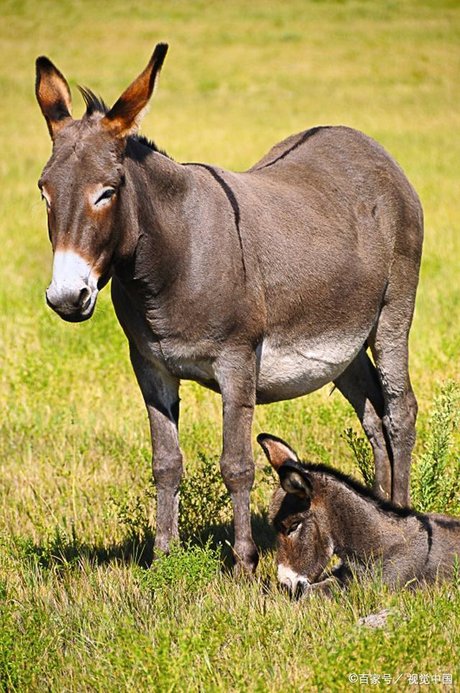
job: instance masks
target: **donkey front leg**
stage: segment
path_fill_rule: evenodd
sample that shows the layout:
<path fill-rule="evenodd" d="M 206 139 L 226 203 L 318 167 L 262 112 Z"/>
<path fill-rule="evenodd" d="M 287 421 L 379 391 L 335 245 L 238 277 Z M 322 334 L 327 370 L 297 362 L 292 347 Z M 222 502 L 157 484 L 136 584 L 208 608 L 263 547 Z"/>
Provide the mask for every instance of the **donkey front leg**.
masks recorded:
<path fill-rule="evenodd" d="M 178 537 L 179 487 L 183 471 L 182 453 L 179 446 L 178 431 L 179 405 L 179 380 L 162 371 L 156 369 L 140 355 L 135 346 L 131 344 L 130 349 L 131 360 L 148 412 L 153 450 L 153 474 L 157 490 L 157 505 L 155 547 L 155 553 L 168 552 L 171 540 Z"/>
<path fill-rule="evenodd" d="M 258 562 L 258 552 L 252 537 L 250 506 L 250 494 L 254 480 L 254 464 L 251 440 L 252 423 L 255 404 L 255 389 L 256 367 L 254 354 L 240 358 L 234 358 L 216 364 L 216 374 L 223 399 L 223 448 L 220 464 L 224 482 L 231 496 L 233 508 L 235 541 L 233 549 L 237 572 L 254 572 Z"/>

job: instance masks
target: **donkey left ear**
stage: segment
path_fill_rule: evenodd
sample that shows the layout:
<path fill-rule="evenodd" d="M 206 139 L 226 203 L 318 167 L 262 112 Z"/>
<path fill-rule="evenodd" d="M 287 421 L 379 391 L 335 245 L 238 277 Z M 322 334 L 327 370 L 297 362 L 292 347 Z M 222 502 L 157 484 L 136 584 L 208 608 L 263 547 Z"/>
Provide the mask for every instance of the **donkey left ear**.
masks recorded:
<path fill-rule="evenodd" d="M 146 68 L 131 84 L 123 93 L 110 110 L 101 121 L 102 126 L 117 138 L 125 137 L 136 132 L 154 89 L 159 74 L 168 50 L 168 45 L 160 42 L 155 48 L 151 58 Z"/>
<path fill-rule="evenodd" d="M 257 438 L 257 441 L 261 446 L 270 463 L 276 471 L 286 462 L 289 460 L 300 461 L 295 451 L 284 441 L 276 436 L 265 433 L 260 433 Z"/>
<path fill-rule="evenodd" d="M 36 82 L 35 89 L 36 97 L 47 124 L 51 138 L 54 139 L 55 135 L 67 124 L 72 120 L 71 113 L 71 96 L 68 84 L 66 80 L 62 74 L 47 57 L 43 56 L 36 59 Z"/>
<path fill-rule="evenodd" d="M 304 469 L 295 461 L 287 460 L 278 470 L 281 486 L 286 493 L 295 495 L 304 500 L 311 500 L 313 488 L 308 472 Z"/>

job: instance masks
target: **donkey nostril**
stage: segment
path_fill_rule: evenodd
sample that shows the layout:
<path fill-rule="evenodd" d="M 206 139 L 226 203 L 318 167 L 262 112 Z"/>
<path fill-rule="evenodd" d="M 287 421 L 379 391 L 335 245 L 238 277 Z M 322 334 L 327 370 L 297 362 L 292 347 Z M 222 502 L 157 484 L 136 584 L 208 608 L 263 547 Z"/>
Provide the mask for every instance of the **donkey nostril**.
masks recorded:
<path fill-rule="evenodd" d="M 85 288 L 82 288 L 79 294 L 78 298 L 75 303 L 75 307 L 80 308 L 84 307 L 90 298 L 91 294 L 90 289 L 87 287 L 83 287 Z"/>
<path fill-rule="evenodd" d="M 299 580 L 292 591 L 292 596 L 296 599 L 300 599 L 305 592 L 307 588 L 307 584 L 303 581 Z"/>

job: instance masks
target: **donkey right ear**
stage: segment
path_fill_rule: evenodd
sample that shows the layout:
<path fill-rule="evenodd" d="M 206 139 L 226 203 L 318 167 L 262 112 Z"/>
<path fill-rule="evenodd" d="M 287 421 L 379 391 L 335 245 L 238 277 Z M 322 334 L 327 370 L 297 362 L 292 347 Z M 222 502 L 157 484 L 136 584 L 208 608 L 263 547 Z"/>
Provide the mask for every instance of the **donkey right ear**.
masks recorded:
<path fill-rule="evenodd" d="M 144 70 L 123 93 L 110 110 L 101 121 L 102 125 L 114 136 L 118 138 L 123 138 L 136 132 L 150 100 L 168 50 L 168 45 L 160 42 L 156 46 L 148 64 Z"/>
<path fill-rule="evenodd" d="M 278 471 L 281 486 L 286 493 L 295 495 L 304 500 L 311 500 L 312 493 L 313 489 L 308 472 L 297 463 L 294 461 L 289 460 L 280 467 Z"/>
<path fill-rule="evenodd" d="M 262 433 L 257 436 L 257 441 L 261 446 L 268 460 L 275 470 L 278 471 L 281 465 L 290 460 L 300 461 L 296 453 L 285 441 L 278 437 L 267 433 Z"/>
<path fill-rule="evenodd" d="M 35 91 L 37 100 L 47 123 L 52 140 L 56 135 L 71 119 L 71 96 L 69 87 L 66 80 L 62 74 L 47 57 L 41 56 L 36 61 L 36 80 Z"/>

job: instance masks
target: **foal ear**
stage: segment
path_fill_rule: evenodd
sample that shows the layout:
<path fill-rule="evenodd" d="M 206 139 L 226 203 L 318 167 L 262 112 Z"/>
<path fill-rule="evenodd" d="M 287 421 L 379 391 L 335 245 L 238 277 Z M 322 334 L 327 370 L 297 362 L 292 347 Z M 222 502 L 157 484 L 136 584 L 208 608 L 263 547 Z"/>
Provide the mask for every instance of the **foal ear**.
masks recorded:
<path fill-rule="evenodd" d="M 168 49 L 168 45 L 160 42 L 155 48 L 151 58 L 146 68 L 131 84 L 123 93 L 110 110 L 101 121 L 102 125 L 115 137 L 122 138 L 136 132 L 154 89 L 159 74 Z"/>
<path fill-rule="evenodd" d="M 257 441 L 261 446 L 271 465 L 278 471 L 281 466 L 288 460 L 300 461 L 295 451 L 284 441 L 276 436 L 265 433 L 260 433 L 257 438 Z"/>
<path fill-rule="evenodd" d="M 281 486 L 286 493 L 295 495 L 304 500 L 310 500 L 311 498 L 313 489 L 308 472 L 297 463 L 293 461 L 289 460 L 282 465 L 278 470 Z"/>
<path fill-rule="evenodd" d="M 47 123 L 51 138 L 54 139 L 55 135 L 71 120 L 71 96 L 69 87 L 66 80 L 62 74 L 47 57 L 43 56 L 36 59 L 36 80 L 35 91 L 37 100 Z"/>

